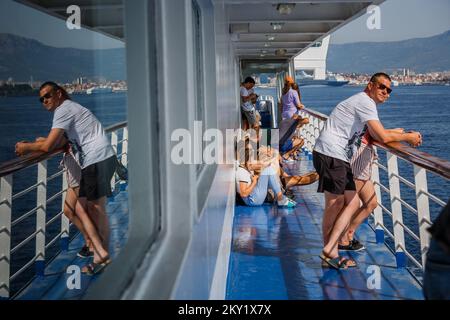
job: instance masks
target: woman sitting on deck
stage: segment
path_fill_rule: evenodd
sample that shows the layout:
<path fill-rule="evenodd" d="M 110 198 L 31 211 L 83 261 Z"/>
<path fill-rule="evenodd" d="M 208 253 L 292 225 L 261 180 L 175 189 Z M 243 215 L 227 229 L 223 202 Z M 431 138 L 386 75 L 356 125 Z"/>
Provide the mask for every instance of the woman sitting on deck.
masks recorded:
<path fill-rule="evenodd" d="M 254 161 L 250 162 L 250 154 L 251 150 L 249 139 L 245 139 L 244 145 L 239 147 L 237 153 L 238 159 L 241 164 L 238 168 L 236 174 L 236 185 L 237 191 L 244 203 L 248 206 L 259 206 L 263 204 L 266 198 L 269 188 L 274 192 L 279 207 L 293 208 L 297 204 L 292 200 L 283 195 L 279 179 L 275 170 L 270 164 L 270 162 L 262 162 Z"/>

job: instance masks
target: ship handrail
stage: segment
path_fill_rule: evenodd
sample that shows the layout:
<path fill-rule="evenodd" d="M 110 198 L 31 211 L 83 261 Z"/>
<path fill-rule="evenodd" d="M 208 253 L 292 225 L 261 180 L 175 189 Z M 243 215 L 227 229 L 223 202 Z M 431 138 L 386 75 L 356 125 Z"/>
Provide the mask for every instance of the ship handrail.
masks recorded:
<path fill-rule="evenodd" d="M 58 149 L 48 153 L 37 152 L 15 159 L 0 164 L 0 284 L 0 298 L 10 298 L 10 283 L 35 263 L 36 267 L 36 275 L 44 275 L 46 259 L 45 251 L 60 239 L 62 250 L 67 250 L 69 243 L 69 233 L 71 224 L 69 220 L 64 214 L 64 205 L 67 188 L 66 171 L 63 169 L 49 176 L 47 172 L 47 161 L 63 153 L 65 149 Z M 124 121 L 105 128 L 106 134 L 110 136 L 111 144 L 117 157 L 124 166 L 128 167 L 128 123 Z M 36 165 L 38 166 L 37 183 L 14 194 L 13 189 L 14 174 Z M 33 215 L 36 215 L 36 230 L 20 243 L 11 248 L 12 240 L 11 229 Z M 36 238 L 36 251 L 33 257 L 22 266 L 11 276 L 11 256 Z M 36 206 L 12 221 L 12 209 L 14 201 L 35 190 L 37 197 Z M 61 218 L 61 231 L 46 244 L 46 228 Z M 61 211 L 47 221 L 47 205 L 59 198 L 61 196 Z M 48 182 L 52 181 L 62 176 L 62 187 L 60 191 L 48 197 L 47 192 Z M 113 176 L 111 186 L 114 191 L 120 190 L 120 186 L 123 182 Z M 118 151 L 118 145 L 122 146 L 120 155 Z M 119 141 L 119 131 L 123 132 Z"/>
<path fill-rule="evenodd" d="M 444 160 L 413 148 L 405 144 L 398 142 L 393 142 L 385 144 L 381 142 L 374 141 L 374 145 L 392 153 L 407 161 L 427 169 L 427 170 L 439 175 L 447 179 L 450 179 L 450 161 Z M 328 117 L 323 114 L 313 110 L 304 108 L 302 111 L 303 112 L 318 119 L 322 121 L 327 121 Z"/>
<path fill-rule="evenodd" d="M 63 153 L 65 149 L 59 148 L 61 149 L 56 149 L 51 152 L 47 153 L 43 152 L 36 152 L 4 162 L 0 164 L 0 178 L 15 173 L 44 161 L 49 160 L 54 157 Z M 127 127 L 127 122 L 125 121 L 110 126 L 105 129 L 105 133 L 109 134 L 113 132 Z M 122 140 L 117 142 L 120 143 L 125 142 Z M 61 174 L 61 171 L 56 174 Z"/>
<path fill-rule="evenodd" d="M 380 164 L 378 160 L 374 161 L 372 169 L 372 177 L 378 201 L 378 206 L 372 214 L 377 243 L 385 243 L 384 238 L 385 233 L 395 241 L 395 252 L 397 267 L 407 267 L 406 258 L 418 267 L 424 269 L 427 251 L 429 247 L 430 235 L 427 229 L 431 225 L 430 210 L 430 199 L 443 208 L 446 203 L 428 191 L 427 171 L 437 175 L 440 179 L 450 180 L 450 162 L 417 150 L 399 142 L 386 143 L 374 142 L 375 148 L 383 149 L 386 154 L 387 166 Z M 309 123 L 302 128 L 302 135 L 305 140 L 305 153 L 311 158 L 316 141 L 329 117 L 311 109 L 305 108 L 300 111 L 301 115 L 309 119 Z M 406 208 L 417 216 L 419 229 L 419 235 L 415 234 L 403 221 L 403 214 L 402 207 Z M 398 169 L 398 157 L 414 166 L 414 183 L 401 176 Z M 407 250 L 405 240 L 405 232 L 409 234 L 412 238 L 420 243 L 421 263 Z M 416 209 L 401 198 L 400 189 L 400 182 L 415 191 L 416 201 Z M 388 193 L 392 207 L 390 212 L 382 203 L 381 191 Z M 393 233 L 389 232 L 383 221 L 384 211 L 392 218 Z M 385 186 L 380 182 L 379 169 L 386 171 L 388 175 L 389 186 Z"/>

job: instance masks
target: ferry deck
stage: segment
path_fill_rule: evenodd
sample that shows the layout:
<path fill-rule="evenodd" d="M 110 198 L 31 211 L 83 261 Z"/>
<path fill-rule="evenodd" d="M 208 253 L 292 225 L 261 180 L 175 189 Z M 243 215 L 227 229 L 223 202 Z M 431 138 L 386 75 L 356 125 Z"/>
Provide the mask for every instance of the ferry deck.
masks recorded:
<path fill-rule="evenodd" d="M 97 276 L 81 275 L 79 286 L 72 276 L 87 262 L 75 256 L 83 244 L 81 235 L 69 240 L 70 223 L 61 212 L 47 221 L 46 203 L 59 197 L 64 203 L 65 185 L 58 195 L 47 197 L 47 183 L 64 176 L 63 172 L 47 174 L 47 161 L 61 153 L 31 155 L 0 165 L 0 298 L 23 300 L 118 299 L 339 300 L 423 300 L 421 276 L 429 243 L 430 201 L 444 207 L 446 199 L 440 199 L 427 191 L 427 173 L 437 175 L 446 184 L 450 178 L 450 163 L 397 143 L 387 145 L 377 144 L 377 148 L 385 151 L 387 164 L 375 163 L 373 173 L 378 199 L 384 191 L 389 195 L 390 204 L 381 203 L 367 222 L 358 230 L 357 238 L 367 246 L 365 251 L 348 254 L 359 264 L 356 268 L 337 270 L 324 267 L 319 257 L 322 246 L 321 228 L 323 209 L 323 195 L 317 193 L 317 184 L 294 188 L 296 209 L 280 209 L 270 203 L 257 208 L 236 204 L 235 164 L 176 164 L 169 161 L 174 141 L 172 133 L 180 127 L 194 133 L 196 121 L 205 121 L 205 128 L 236 129 L 240 127 L 239 80 L 246 74 L 271 71 L 278 73 L 278 91 L 284 74 L 294 74 L 294 56 L 366 12 L 369 5 L 379 5 L 384 1 L 291 1 L 295 6 L 285 7 L 275 1 L 207 0 L 182 1 L 174 0 L 154 1 L 144 0 L 122 1 L 55 1 L 19 0 L 26 6 L 64 20 L 64 4 L 76 4 L 91 14 L 82 22 L 84 27 L 122 40 L 126 44 L 128 77 L 128 121 L 107 129 L 119 159 L 129 168 L 129 182 L 113 179 L 114 196 L 108 200 L 111 235 L 110 252 L 114 262 Z M 11 247 L 11 232 L 25 217 L 12 221 L 12 204 L 31 189 L 37 189 L 38 197 L 35 209 L 25 215 L 36 217 L 36 232 L 15 247 Z M 302 174 L 312 170 L 312 149 L 326 118 L 309 107 L 301 114 L 311 121 L 300 133 L 306 142 L 301 159 L 287 166 L 290 174 Z M 17 194 L 12 193 L 15 174 L 37 164 L 39 183 Z M 36 242 L 36 252 L 32 259 L 12 274 L 10 264 L 11 256 L 18 253 L 25 242 Z M 271 119 L 266 128 L 277 129 L 276 97 L 260 97 L 270 107 L 260 111 Z M 11 285 L 23 272 L 34 266 L 37 271 L 25 286 L 12 293 Z M 401 199 L 400 182 L 416 191 L 416 209 Z M 399 175 L 398 158 L 414 168 L 414 182 Z M 405 209 L 415 213 L 419 222 L 418 232 L 414 233 L 403 218 Z M 55 239 L 46 238 L 46 226 L 56 221 L 61 224 L 61 231 Z M 421 252 L 410 252 L 404 234 L 413 233 Z M 55 257 L 46 257 L 46 248 L 59 241 L 62 249 Z M 382 185 L 380 171 L 388 173 L 389 186 Z M 263 49 L 271 36 L 276 50 Z M 171 83 L 176 75 L 177 91 L 172 90 Z M 285 26 L 282 30 L 272 28 L 278 22 Z M 233 146 L 227 144 L 225 152 L 233 152 Z M 394 249 L 388 245 L 388 237 L 393 244 Z"/>

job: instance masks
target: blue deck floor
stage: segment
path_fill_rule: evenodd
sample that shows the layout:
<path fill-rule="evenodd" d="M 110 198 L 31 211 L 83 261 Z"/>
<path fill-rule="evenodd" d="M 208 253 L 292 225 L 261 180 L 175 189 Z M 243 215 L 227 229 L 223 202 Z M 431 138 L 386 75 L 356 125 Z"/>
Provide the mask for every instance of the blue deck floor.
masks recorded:
<path fill-rule="evenodd" d="M 323 195 L 317 193 L 317 183 L 312 185 L 294 188 L 295 198 L 299 205 L 294 209 L 281 209 L 269 204 L 255 208 L 236 206 L 233 230 L 233 236 L 227 285 L 227 299 L 234 300 L 246 299 L 271 300 L 287 299 L 296 300 L 343 300 L 354 299 L 361 300 L 384 299 L 423 299 L 422 288 L 406 269 L 397 269 L 395 257 L 384 244 L 376 244 L 375 234 L 368 224 L 362 225 L 356 236 L 368 248 L 360 253 L 351 253 L 359 267 L 345 270 L 338 270 L 323 268 L 319 255 L 322 249 L 322 238 L 321 229 L 323 209 Z M 313 169 L 311 161 L 305 160 L 290 166 L 291 173 L 305 173 Z M 381 275 L 380 288 L 375 288 L 371 276 L 378 267 Z"/>
<path fill-rule="evenodd" d="M 45 277 L 37 277 L 15 298 L 19 300 L 64 300 L 81 299 L 85 294 L 90 285 L 96 281 L 101 274 L 92 276 L 81 274 L 81 289 L 68 290 L 67 281 L 70 275 L 66 273 L 68 266 L 77 266 L 81 268 L 92 260 L 78 258 L 77 254 L 84 244 L 83 236 L 79 235 L 69 244 L 69 250 L 61 253 L 45 268 Z M 113 260 L 127 241 L 129 220 L 128 209 L 128 192 L 122 191 L 113 198 L 109 199 L 107 206 L 107 210 L 111 229 L 110 236 L 110 255 Z"/>

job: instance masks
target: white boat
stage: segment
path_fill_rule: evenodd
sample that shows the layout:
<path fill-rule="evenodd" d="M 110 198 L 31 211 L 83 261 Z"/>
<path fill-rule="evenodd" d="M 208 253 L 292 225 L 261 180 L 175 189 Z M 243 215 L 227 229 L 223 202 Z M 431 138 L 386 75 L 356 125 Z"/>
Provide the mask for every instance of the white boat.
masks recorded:
<path fill-rule="evenodd" d="M 113 91 L 114 90 L 110 87 L 104 86 L 99 86 L 101 87 L 96 87 L 90 88 L 86 90 L 86 94 L 90 95 L 93 94 L 99 94 L 112 93 Z"/>

